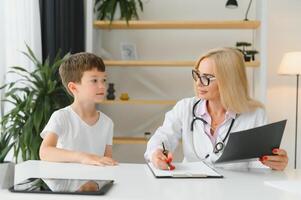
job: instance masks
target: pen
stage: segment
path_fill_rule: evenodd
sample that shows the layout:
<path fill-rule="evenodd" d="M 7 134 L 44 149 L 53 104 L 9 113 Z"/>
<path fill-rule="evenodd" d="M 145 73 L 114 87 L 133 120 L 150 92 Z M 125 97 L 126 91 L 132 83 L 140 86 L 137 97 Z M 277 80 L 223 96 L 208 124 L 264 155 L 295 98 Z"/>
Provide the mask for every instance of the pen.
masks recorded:
<path fill-rule="evenodd" d="M 163 152 L 162 152 L 167 158 L 168 156 L 168 150 L 166 150 L 164 143 L 165 142 L 162 142 Z M 166 162 L 168 166 L 168 170 L 174 170 L 175 168 L 175 166 L 171 165 L 169 160 L 166 160 Z"/>

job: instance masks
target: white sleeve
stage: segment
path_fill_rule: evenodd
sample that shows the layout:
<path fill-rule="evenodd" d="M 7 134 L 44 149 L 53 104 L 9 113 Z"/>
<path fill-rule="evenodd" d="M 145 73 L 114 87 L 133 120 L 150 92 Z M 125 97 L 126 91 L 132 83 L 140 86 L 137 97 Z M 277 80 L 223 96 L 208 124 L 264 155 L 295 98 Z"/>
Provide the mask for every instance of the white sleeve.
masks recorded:
<path fill-rule="evenodd" d="M 62 112 L 58 111 L 55 111 L 51 116 L 48 122 L 41 133 L 40 132 L 40 136 L 44 139 L 46 135 L 50 132 L 55 133 L 59 138 L 63 133 L 63 124 L 61 123 L 64 123 L 62 117 Z"/>
<path fill-rule="evenodd" d="M 182 135 L 182 129 L 183 109 L 186 109 L 184 103 L 184 101 L 179 101 L 174 107 L 174 108 L 166 113 L 164 121 L 162 126 L 157 129 L 155 133 L 150 139 L 147 144 L 147 148 L 145 153 L 144 156 L 147 161 L 150 161 L 151 156 L 154 151 L 158 149 L 162 149 L 162 143 L 163 141 L 166 148 L 167 149 L 172 152 L 175 150 Z"/>
<path fill-rule="evenodd" d="M 111 119 L 109 122 L 110 124 L 108 130 L 107 138 L 106 145 L 112 145 L 113 141 L 114 126 L 113 122 Z"/>
<path fill-rule="evenodd" d="M 268 123 L 268 119 L 266 113 L 264 109 L 260 108 L 261 109 L 257 109 L 256 112 L 256 118 L 255 122 L 254 127 L 257 127 L 265 125 Z"/>

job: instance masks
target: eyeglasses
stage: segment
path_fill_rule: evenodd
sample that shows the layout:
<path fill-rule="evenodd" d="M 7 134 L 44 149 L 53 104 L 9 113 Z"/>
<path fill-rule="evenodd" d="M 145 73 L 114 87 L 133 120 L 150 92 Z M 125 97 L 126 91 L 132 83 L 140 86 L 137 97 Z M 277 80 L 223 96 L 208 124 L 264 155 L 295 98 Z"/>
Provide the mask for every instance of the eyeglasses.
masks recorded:
<path fill-rule="evenodd" d="M 211 83 L 209 82 L 212 81 L 216 80 L 216 77 L 208 75 L 200 75 L 196 70 L 192 70 L 192 76 L 194 80 L 195 81 L 200 80 L 201 84 L 205 86 L 207 86 Z"/>

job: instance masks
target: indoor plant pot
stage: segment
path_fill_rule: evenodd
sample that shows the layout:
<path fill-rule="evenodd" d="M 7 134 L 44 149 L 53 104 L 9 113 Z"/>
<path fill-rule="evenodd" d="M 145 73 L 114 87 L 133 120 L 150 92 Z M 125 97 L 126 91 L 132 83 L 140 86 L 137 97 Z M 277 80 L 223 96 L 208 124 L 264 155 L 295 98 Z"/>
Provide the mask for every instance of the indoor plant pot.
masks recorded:
<path fill-rule="evenodd" d="M 13 139 L 13 135 L 12 134 L 8 134 L 2 131 L 0 133 L 0 189 L 6 189 L 12 186 L 14 182 L 14 163 L 10 162 L 6 162 L 4 161 L 8 153 L 11 149 L 15 143 Z"/>
<path fill-rule="evenodd" d="M 2 162 L 4 163 L 0 163 L 0 189 L 7 189 L 13 185 L 14 181 L 14 172 L 15 164 L 11 162 Z"/>
<path fill-rule="evenodd" d="M 117 15 L 120 20 L 126 20 L 127 22 L 130 20 L 138 20 L 139 18 L 137 10 L 137 4 L 138 4 L 141 11 L 143 11 L 143 4 L 141 0 L 95 0 L 95 3 L 94 10 L 96 14 L 97 19 L 102 20 L 110 20 L 111 22 L 116 19 Z M 120 11 L 120 13 L 116 14 L 116 13 Z"/>

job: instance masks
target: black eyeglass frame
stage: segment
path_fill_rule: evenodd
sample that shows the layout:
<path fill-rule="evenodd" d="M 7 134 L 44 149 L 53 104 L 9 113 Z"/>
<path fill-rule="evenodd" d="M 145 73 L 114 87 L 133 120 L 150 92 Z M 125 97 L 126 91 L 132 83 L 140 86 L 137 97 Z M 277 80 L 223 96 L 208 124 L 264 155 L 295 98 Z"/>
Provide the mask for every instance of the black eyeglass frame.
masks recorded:
<path fill-rule="evenodd" d="M 192 70 L 192 79 L 193 77 L 194 81 L 198 81 L 196 79 L 196 76 L 200 81 L 202 85 L 207 86 L 211 83 L 209 82 L 216 80 L 216 77 L 212 76 L 203 75 L 201 76 L 196 70 Z"/>

